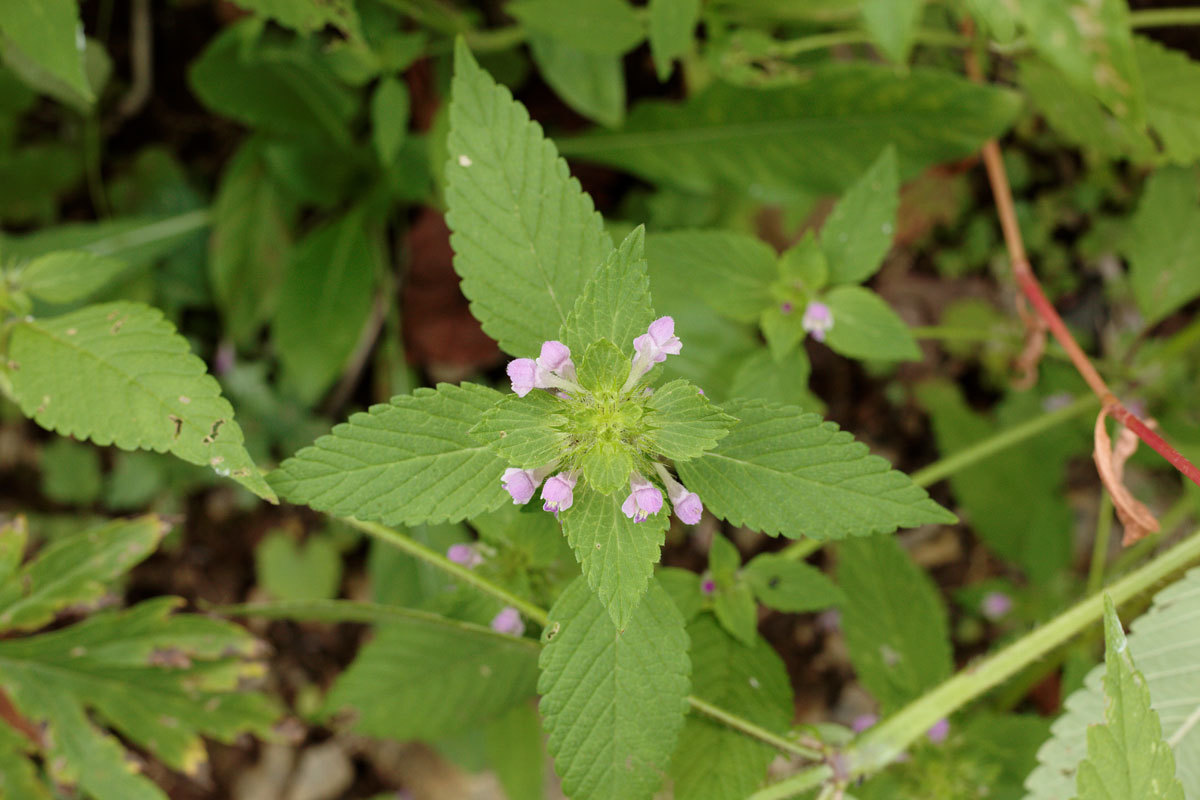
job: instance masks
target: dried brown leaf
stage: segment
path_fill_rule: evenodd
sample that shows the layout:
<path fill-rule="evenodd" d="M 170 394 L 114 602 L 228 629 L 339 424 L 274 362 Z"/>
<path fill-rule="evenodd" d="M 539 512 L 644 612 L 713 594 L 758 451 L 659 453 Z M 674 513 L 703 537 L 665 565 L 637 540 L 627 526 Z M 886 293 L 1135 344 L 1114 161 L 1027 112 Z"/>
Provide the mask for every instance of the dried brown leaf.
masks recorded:
<path fill-rule="evenodd" d="M 1110 410 L 1106 407 L 1099 412 L 1095 426 L 1093 455 L 1101 480 L 1112 498 L 1115 510 L 1124 528 L 1122 546 L 1128 546 L 1161 528 L 1159 522 L 1145 505 L 1135 498 L 1123 483 L 1123 469 L 1128 458 L 1136 451 L 1139 440 L 1136 434 L 1122 426 L 1115 447 L 1108 434 L 1105 423 Z"/>

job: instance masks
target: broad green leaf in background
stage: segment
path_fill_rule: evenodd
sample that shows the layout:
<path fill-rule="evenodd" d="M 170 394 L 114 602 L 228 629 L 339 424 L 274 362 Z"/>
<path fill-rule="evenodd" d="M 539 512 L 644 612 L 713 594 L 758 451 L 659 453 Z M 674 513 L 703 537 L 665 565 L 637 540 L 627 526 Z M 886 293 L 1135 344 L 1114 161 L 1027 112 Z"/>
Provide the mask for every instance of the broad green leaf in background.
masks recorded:
<path fill-rule="evenodd" d="M 666 502 L 662 511 L 640 523 L 635 523 L 621 512 L 624 495 L 605 495 L 590 488 L 576 493 L 573 505 L 559 515 L 562 522 L 563 532 L 575 553 L 587 583 L 596 594 L 618 629 L 625 629 L 631 622 L 652 578 L 654 566 L 659 560 L 661 547 L 670 521 Z"/>
<path fill-rule="evenodd" d="M 267 736 L 279 713 L 266 695 L 237 690 L 240 683 L 262 674 L 262 664 L 249 661 L 260 650 L 257 642 L 239 626 L 209 617 L 170 614 L 183 600 L 163 596 L 126 610 L 101 612 L 76 625 L 45 634 L 0 642 L 0 677 L 6 693 L 23 716 L 44 730 L 47 749 L 43 757 L 58 782 L 78 784 L 87 795 L 103 800 L 165 800 L 167 795 L 129 767 L 124 746 L 90 720 L 113 728 L 134 745 L 144 749 L 170 767 L 195 777 L 207 762 L 201 734 L 229 743 L 247 731 Z"/>
<path fill-rule="evenodd" d="M 1022 0 L 1020 9 L 1026 33 L 1041 56 L 1058 68 L 1069 81 L 1091 93 L 1118 116 L 1129 118 L 1135 124 L 1143 124 L 1145 116 L 1145 104 L 1140 73 L 1135 59 L 1126 0 L 1060 0 L 1053 2 Z"/>
<path fill-rule="evenodd" d="M 261 142 L 252 139 L 242 146 L 223 172 L 213 206 L 213 224 L 209 255 L 209 278 L 228 333 L 238 343 L 249 344 L 273 312 L 291 245 L 289 222 L 293 215 L 290 206 L 268 174 Z"/>
<path fill-rule="evenodd" d="M 369 230 L 371 223 L 363 206 L 307 234 L 291 253 L 271 328 L 274 343 L 283 366 L 285 384 L 291 386 L 307 403 L 315 402 L 343 370 L 355 349 L 372 308 L 374 287 L 382 266 Z"/>
<path fill-rule="evenodd" d="M 551 608 L 549 623 L 543 632 L 538 691 L 542 696 L 539 708 L 549 735 L 548 745 L 567 795 L 576 800 L 649 800 L 658 788 L 684 722 L 689 688 L 688 639 L 680 613 L 664 590 L 654 582 L 623 630 L 619 630 L 583 578 L 578 578 L 565 589 Z"/>
<path fill-rule="evenodd" d="M 341 555 L 330 536 L 319 534 L 310 535 L 301 543 L 284 531 L 278 529 L 269 533 L 255 548 L 255 568 L 257 583 L 273 598 L 286 601 L 317 600 L 331 599 L 337 595 L 342 573 Z"/>
<path fill-rule="evenodd" d="M 83 505 L 92 503 L 101 495 L 103 476 L 99 450 L 91 445 L 79 443 L 67 438 L 57 437 L 42 448 L 40 456 L 40 466 L 42 474 L 42 492 L 49 499 L 58 503 Z"/>
<path fill-rule="evenodd" d="M 285 498 L 337 516 L 352 516 L 391 525 L 458 521 L 495 508 L 508 498 L 500 481 L 507 463 L 468 433 L 482 414 L 503 398 L 499 392 L 470 383 L 459 385 L 439 384 L 436 389 L 422 388 L 356 415 L 286 461 L 270 477 L 270 481 Z"/>
<path fill-rule="evenodd" d="M 37 629 L 51 622 L 56 612 L 69 606 L 80 606 L 100 599 L 111 582 L 152 553 L 168 528 L 155 516 L 145 516 L 129 521 L 116 521 L 63 539 L 47 547 L 31 562 L 0 577 L 0 631 L 20 631 Z M 12 554 L 16 553 L 18 562 L 25 539 L 21 525 L 0 527 L 0 538 L 5 544 L 9 564 L 13 565 Z"/>
<path fill-rule="evenodd" d="M 792 692 L 784 664 L 765 640 L 756 636 L 753 645 L 742 644 L 723 631 L 709 615 L 701 615 L 688 626 L 687 632 L 691 642 L 693 695 L 717 705 L 773 732 L 783 734 L 787 729 L 792 717 Z M 670 774 L 674 782 L 676 800 L 744 800 L 764 779 L 768 765 L 777 754 L 774 749 L 715 721 L 693 713 L 687 718 L 671 763 Z"/>
<path fill-rule="evenodd" d="M 1167 160 L 1179 164 L 1193 164 L 1200 158 L 1200 65 L 1180 51 L 1169 49 L 1149 38 L 1137 35 L 1134 39 L 1134 51 L 1144 84 L 1147 120 L 1162 145 L 1163 152 Z"/>
<path fill-rule="evenodd" d="M 1017 96 L 1002 89 L 978 86 L 943 72 L 915 70 L 904 77 L 887 68 L 858 64 L 818 66 L 809 82 L 800 85 L 752 90 L 717 82 L 683 104 L 651 100 L 634 107 L 621 130 L 558 140 L 562 154 L 627 170 L 650 181 L 675 185 L 703 194 L 725 184 L 771 197 L 804 191 L 837 193 L 852 184 L 870 165 L 889 141 L 896 145 L 900 177 L 911 177 L 928 165 L 973 154 L 984 140 L 1000 133 L 1012 122 L 1020 106 Z"/>
<path fill-rule="evenodd" d="M 920 15 L 924 5 L 924 0 L 863 0 L 861 8 L 865 26 L 881 49 L 892 61 L 903 62 L 907 61 Z"/>
<path fill-rule="evenodd" d="M 47 429 L 104 445 L 115 444 L 125 450 L 140 448 L 172 453 L 186 461 L 211 468 L 272 502 L 276 499 L 243 446 L 243 435 L 215 379 L 206 374 L 205 363 L 190 353 L 188 343 L 157 310 L 137 303 L 120 302 L 91 306 L 54 318 L 21 320 L 11 329 L 8 374 L 16 400 L 25 414 Z"/>
<path fill-rule="evenodd" d="M 628 235 L 592 276 L 583 288 L 558 337 L 570 347 L 576 359 L 581 358 L 590 344 L 605 338 L 631 359 L 633 339 L 645 333 L 654 318 L 644 253 L 644 230 L 640 225 Z"/>
<path fill-rule="evenodd" d="M 0 796 L 22 800 L 55 800 L 50 790 L 41 780 L 39 768 L 30 757 L 34 754 L 32 742 L 24 735 L 11 726 L 7 725 L 0 727 Z"/>
<path fill-rule="evenodd" d="M 76 0 L 39 0 L 33 3 L 22 0 L 4 0 L 0 5 L 0 32 L 7 62 L 13 58 L 7 51 L 11 48 L 30 61 L 56 81 L 61 81 L 71 92 L 90 104 L 95 101 L 95 95 L 85 73 L 83 29 Z"/>
<path fill-rule="evenodd" d="M 1111 599 L 1106 594 L 1104 619 L 1106 650 L 1106 673 L 1104 678 L 1105 724 L 1090 727 L 1087 732 L 1088 757 L 1078 766 L 1077 783 L 1079 800 L 1109 800 L 1113 798 L 1144 798 L 1148 800 L 1184 800 L 1183 787 L 1175 776 L 1175 763 L 1170 745 L 1164 738 L 1158 715 L 1151 707 L 1150 692 L 1143 674 L 1137 669 Z"/>
<path fill-rule="evenodd" d="M 832 312 L 833 326 L 827 333 L 826 344 L 841 355 L 858 359 L 897 360 L 920 360 L 921 353 L 907 325 L 878 295 L 868 289 L 857 286 L 837 286 L 826 293 L 822 299 Z"/>
<path fill-rule="evenodd" d="M 541 720 L 532 701 L 516 705 L 492 721 L 485 731 L 485 749 L 490 767 L 496 774 L 504 790 L 507 800 L 544 800 L 546 767 Z"/>
<path fill-rule="evenodd" d="M 796 407 L 755 401 L 732 400 L 722 408 L 740 421 L 716 447 L 701 457 L 677 465 L 683 483 L 699 495 L 710 512 L 736 525 L 744 525 L 771 535 L 806 536 L 822 540 L 883 533 L 928 523 L 953 523 L 956 518 L 928 497 L 925 491 L 835 425 Z M 753 496 L 746 488 L 755 487 Z"/>
<path fill-rule="evenodd" d="M 582 51 L 612 55 L 619 55 L 635 47 L 645 36 L 644 27 L 631 6 L 624 0 L 588 0 L 584 2 L 563 2 L 559 0 L 514 0 L 505 7 L 506 12 L 520 21 L 533 33 L 558 39 L 563 45 Z"/>
<path fill-rule="evenodd" d="M 688 53 L 692 46 L 693 35 L 700 16 L 701 5 L 700 0 L 650 0 L 648 21 L 650 48 L 659 81 L 665 81 L 670 77 L 674 60 Z"/>
<path fill-rule="evenodd" d="M 996 554 L 1021 566 L 1036 585 L 1058 574 L 1072 558 L 1072 512 L 1066 501 L 1063 484 L 1067 459 L 1079 452 L 1078 442 L 1051 430 L 1026 446 L 1010 448 L 991 456 L 986 464 L 963 468 L 950 476 L 950 485 L 972 528 Z M 956 387 L 945 381 L 929 381 L 917 387 L 917 396 L 930 414 L 939 449 L 944 458 L 998 433 L 1004 427 L 970 410 Z M 1002 410 L 1004 418 L 1020 421 L 1038 412 L 1038 401 L 1027 402 L 1011 399 Z M 1014 494 L 1022 499 L 1018 504 L 1012 501 Z"/>
<path fill-rule="evenodd" d="M 594 52 L 577 48 L 559 39 L 542 35 L 533 35 L 530 40 L 530 50 L 541 76 L 569 106 L 584 116 L 608 127 L 619 127 L 624 118 L 626 101 L 624 72 L 621 56 L 615 53 Z"/>
<path fill-rule="evenodd" d="M 380 81 L 372 96 L 371 103 L 372 139 L 381 164 L 390 165 L 395 161 L 406 138 L 410 111 L 410 100 L 406 85 L 396 78 L 388 77 Z"/>
<path fill-rule="evenodd" d="M 678 379 L 656 389 L 646 403 L 648 411 L 645 422 L 650 429 L 643 438 L 651 450 L 673 461 L 692 459 L 713 448 L 737 421 L 711 403 L 694 385 L 685 380 Z"/>
<path fill-rule="evenodd" d="M 1196 255 L 1200 250 L 1200 185 L 1195 168 L 1165 167 L 1151 175 L 1130 225 L 1129 235 L 1122 248 L 1130 263 L 1130 279 L 1135 299 L 1148 324 L 1155 323 L 1200 294 L 1200 273 Z"/>
<path fill-rule="evenodd" d="M 709 552 L 709 570 L 715 585 L 715 590 L 712 596 L 712 609 L 721 626 L 738 640 L 752 647 L 757 637 L 758 610 L 751 587 L 740 575 L 741 556 L 736 546 L 724 536 L 714 534 Z"/>
<path fill-rule="evenodd" d="M 765 553 L 754 557 L 743 569 L 743 575 L 760 603 L 773 609 L 793 613 L 813 611 L 845 603 L 846 597 L 842 590 L 820 570 L 808 564 L 775 554 Z"/>
<path fill-rule="evenodd" d="M 482 418 L 469 432 L 481 442 L 488 444 L 494 452 L 512 466 L 524 469 L 535 469 L 543 467 L 559 458 L 564 449 L 568 435 L 562 429 L 566 424 L 566 419 L 561 413 L 564 404 L 548 393 L 535 391 L 522 398 L 510 394 L 483 414 Z"/>
<path fill-rule="evenodd" d="M 808 357 L 803 348 L 796 348 L 777 361 L 766 348 L 759 348 L 744 357 L 734 376 L 731 389 L 731 396 L 747 399 L 758 399 L 776 403 L 798 406 L 806 411 L 821 413 L 825 407 L 823 402 L 808 390 L 808 383 L 811 367 Z"/>
<path fill-rule="evenodd" d="M 35 258 L 21 269 L 17 279 L 18 285 L 36 299 L 55 304 L 63 304 L 83 300 L 105 286 L 127 269 L 128 265 L 119 259 L 101 256 L 82 250 L 67 250 L 54 252 Z"/>
<path fill-rule="evenodd" d="M 838 546 L 838 581 L 847 598 L 842 609 L 841 622 L 850 656 L 860 682 L 876 699 L 885 713 L 894 711 L 951 676 L 953 667 L 946 612 L 935 585 L 926 573 L 916 567 L 894 537 L 884 535 L 846 541 Z"/>
<path fill-rule="evenodd" d="M 347 34 L 358 34 L 360 25 L 358 15 L 355 10 L 353 0 L 235 0 L 235 4 L 247 10 L 271 19 L 284 26 L 305 34 L 316 32 L 328 25 L 334 26 Z"/>
<path fill-rule="evenodd" d="M 1020 0 L 965 0 L 966 7 L 977 22 L 981 22 L 992 38 L 1004 43 L 1008 43 L 1016 36 L 1019 12 Z"/>
<path fill-rule="evenodd" d="M 1200 640 L 1195 634 L 1195 620 L 1200 611 L 1200 569 L 1193 569 L 1184 577 L 1156 595 L 1151 609 L 1132 623 L 1127 646 L 1148 685 L 1151 705 L 1159 715 L 1163 737 L 1173 750 L 1177 776 L 1187 797 L 1200 796 L 1200 725 L 1195 724 L 1200 715 Z M 1088 727 L 1104 723 L 1106 702 L 1102 682 L 1107 668 L 1100 664 L 1087 675 L 1084 687 L 1071 694 L 1064 703 L 1065 712 L 1052 724 L 1052 736 L 1038 751 L 1039 766 L 1027 777 L 1028 800 L 1062 800 L 1075 796 L 1077 767 L 1086 754 Z"/>
<path fill-rule="evenodd" d="M 158 218 L 130 217 L 99 222 L 69 223 L 51 227 L 18 237 L 0 235 L 0 245 L 7 256 L 32 258 L 63 250 L 82 250 L 97 256 L 120 258 L 132 269 L 148 266 L 161 257 L 170 253 L 188 242 L 194 234 L 209 223 L 208 212 L 200 210 L 170 217 Z"/>
<path fill-rule="evenodd" d="M 348 708 L 356 713 L 354 729 L 367 735 L 400 740 L 419 738 L 434 739 L 475 727 L 532 697 L 537 683 L 538 644 L 532 640 L 497 633 L 488 628 L 406 609 L 395 610 L 406 618 L 380 626 L 349 667 L 338 677 L 324 702 L 329 714 Z"/>
<path fill-rule="evenodd" d="M 899 204 L 899 184 L 894 147 L 889 145 L 869 169 L 839 200 L 821 229 L 820 244 L 826 258 L 829 283 L 861 283 L 877 271 L 891 246 L 895 232 L 896 215 Z"/>
<path fill-rule="evenodd" d="M 650 235 L 646 241 L 647 256 L 656 273 L 673 282 L 686 282 L 715 312 L 734 320 L 744 322 L 757 322 L 760 312 L 772 303 L 769 287 L 777 279 L 776 254 L 766 243 L 754 237 L 731 232 L 715 231 L 683 231 Z"/>
<path fill-rule="evenodd" d="M 524 107 L 482 70 L 461 40 L 456 46 L 446 173 L 447 224 L 451 227 L 456 269 L 463 279 L 462 288 L 483 328 L 509 353 L 521 356 L 536 356 L 543 341 L 555 338 L 591 273 L 605 260 L 613 245 L 599 215 L 537 124 L 531 121 Z"/>

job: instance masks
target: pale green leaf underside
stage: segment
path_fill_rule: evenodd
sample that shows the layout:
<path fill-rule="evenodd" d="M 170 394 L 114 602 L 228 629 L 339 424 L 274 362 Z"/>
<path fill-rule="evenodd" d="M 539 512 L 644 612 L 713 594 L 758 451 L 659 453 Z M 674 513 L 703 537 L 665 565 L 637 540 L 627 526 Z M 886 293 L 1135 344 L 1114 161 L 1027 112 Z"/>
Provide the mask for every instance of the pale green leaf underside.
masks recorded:
<path fill-rule="evenodd" d="M 601 339 L 610 341 L 628 358 L 633 357 L 632 346 L 634 338 L 647 332 L 649 324 L 654 320 L 645 255 L 645 235 L 643 226 L 639 226 L 612 252 L 584 287 L 560 333 L 560 338 L 570 348 L 577 359 L 582 356 L 589 345 Z"/>
<path fill-rule="evenodd" d="M 736 420 L 711 403 L 692 383 L 682 379 L 678 379 L 656 389 L 647 402 L 648 413 L 646 420 L 651 429 L 644 437 L 651 450 L 671 460 L 685 460 L 698 457 L 704 452 L 713 448 L 727 433 Z"/>
<path fill-rule="evenodd" d="M 723 184 L 764 192 L 840 192 L 862 174 L 889 141 L 896 144 L 901 177 L 910 177 L 929 164 L 966 156 L 1010 124 L 1021 106 L 1016 95 L 1002 90 L 978 86 L 946 73 L 918 69 L 902 76 L 887 68 L 856 64 L 818 67 L 810 81 L 802 85 L 752 91 L 718 82 L 684 104 L 654 101 L 635 106 L 620 131 L 594 133 L 558 142 L 563 154 L 628 170 L 651 181 L 667 183 L 705 193 Z"/>
<path fill-rule="evenodd" d="M 1079 766 L 1077 777 L 1079 800 L 1122 800 L 1129 797 L 1144 800 L 1184 800 L 1183 788 L 1175 776 L 1175 763 L 1170 746 L 1164 741 L 1157 713 L 1150 707 L 1150 693 L 1144 677 L 1137 669 L 1111 599 L 1105 595 L 1106 672 L 1104 677 L 1105 725 L 1090 726 L 1087 732 L 1088 756 Z"/>
<path fill-rule="evenodd" d="M 382 522 L 387 525 L 409 525 L 461 520 L 498 507 L 507 497 L 500 480 L 507 463 L 468 433 L 483 413 L 504 397 L 497 391 L 474 384 L 441 384 L 435 389 L 422 388 L 409 395 L 394 397 L 390 403 L 372 406 L 368 413 L 358 413 L 289 459 L 270 475 L 271 484 L 287 499 L 332 514 Z"/>
<path fill-rule="evenodd" d="M 697 493 L 710 511 L 726 520 L 774 535 L 827 539 L 892 532 L 898 528 L 933 523 L 953 523 L 957 518 L 929 498 L 926 492 L 835 425 L 798 408 L 759 401 L 732 400 L 723 409 L 740 420 L 715 449 L 694 460 L 677 465 L 684 484 Z"/>
<path fill-rule="evenodd" d="M 567 421 L 561 414 L 563 402 L 548 393 L 536 390 L 523 397 L 507 396 L 483 414 L 482 419 L 469 431 L 478 441 L 486 444 L 510 466 L 526 469 L 540 468 L 558 459 L 562 453 L 567 436 L 561 429 Z"/>
<path fill-rule="evenodd" d="M 381 626 L 348 669 L 339 676 L 325 702 L 328 714 L 347 708 L 356 712 L 355 729 L 369 735 L 400 740 L 417 738 L 436 739 L 474 727 L 533 696 L 537 682 L 538 645 L 533 640 L 498 634 L 488 628 L 410 611 L 407 618 Z"/>
<path fill-rule="evenodd" d="M 878 536 L 847 541 L 839 545 L 838 582 L 846 597 L 842 610 L 842 625 L 851 659 L 861 683 L 879 702 L 885 712 L 897 709 L 951 676 L 953 664 L 946 613 L 935 586 L 926 573 L 917 568 L 893 536 Z"/>
<path fill-rule="evenodd" d="M 569 585 L 554 603 L 543 639 L 538 690 L 542 697 L 539 708 L 549 735 L 548 745 L 567 795 L 576 800 L 648 800 L 658 788 L 685 718 L 689 681 L 688 640 L 680 614 L 663 588 L 653 583 L 626 627 L 619 631 L 582 577 Z"/>
<path fill-rule="evenodd" d="M 460 41 L 456 49 L 446 173 L 447 221 L 451 229 L 456 269 L 462 278 L 462 288 L 484 330 L 515 356 L 536 356 L 543 341 L 555 338 L 589 276 L 604 260 L 613 247 L 600 217 L 536 122 L 532 122 L 523 106 L 481 69 Z"/>
<path fill-rule="evenodd" d="M 1200 615 L 1200 569 L 1193 569 L 1183 578 L 1157 594 L 1151 609 L 1132 623 L 1127 643 L 1150 690 L 1151 705 L 1158 713 L 1164 738 L 1172 744 L 1179 779 L 1187 797 L 1200 796 L 1200 692 L 1200 636 L 1196 635 L 1195 619 Z M 1039 766 L 1026 779 L 1027 800 L 1063 800 L 1074 797 L 1077 766 L 1086 754 L 1086 732 L 1088 727 L 1104 721 L 1104 698 L 1101 685 L 1105 669 L 1101 664 L 1086 677 L 1084 687 L 1071 694 L 1064 703 L 1065 711 L 1051 727 L 1052 737 L 1038 751 Z"/>
<path fill-rule="evenodd" d="M 792 692 L 785 666 L 766 641 L 757 636 L 753 646 L 743 645 L 721 629 L 709 615 L 702 615 L 688 626 L 693 666 L 693 690 L 694 695 L 777 733 L 785 733 L 792 715 Z M 763 780 L 768 765 L 776 755 L 774 749 L 708 718 L 694 713 L 688 716 L 671 764 L 670 774 L 674 782 L 675 800 L 744 800 Z"/>
<path fill-rule="evenodd" d="M 659 561 L 661 548 L 669 522 L 668 504 L 656 515 L 640 523 L 635 523 L 623 514 L 620 507 L 624 499 L 624 494 L 604 495 L 590 489 L 576 492 L 573 506 L 560 514 L 564 532 L 580 564 L 588 585 L 592 588 L 618 628 L 624 629 L 633 617 L 652 578 L 654 565 Z"/>
<path fill-rule="evenodd" d="M 243 435 L 216 380 L 207 374 L 205 364 L 190 352 L 188 343 L 157 310 L 137 303 L 119 302 L 92 306 L 58 317 L 19 321 L 13 328 L 9 351 L 9 373 L 14 393 L 23 412 L 45 428 L 103 445 L 113 444 L 127 450 L 139 448 L 171 453 L 191 463 L 206 466 L 241 483 L 259 496 L 274 502 L 275 497 L 242 445 Z"/>

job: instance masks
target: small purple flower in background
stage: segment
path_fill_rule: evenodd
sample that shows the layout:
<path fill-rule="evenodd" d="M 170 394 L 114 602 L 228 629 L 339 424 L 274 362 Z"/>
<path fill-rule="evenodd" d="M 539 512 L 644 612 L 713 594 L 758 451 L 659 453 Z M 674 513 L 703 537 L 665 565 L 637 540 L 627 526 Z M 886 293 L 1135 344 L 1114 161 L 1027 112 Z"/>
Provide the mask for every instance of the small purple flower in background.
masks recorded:
<path fill-rule="evenodd" d="M 710 578 L 705 578 L 701 584 L 701 590 L 704 595 L 712 595 L 715 591 L 715 582 Z"/>
<path fill-rule="evenodd" d="M 630 484 L 631 490 L 621 507 L 622 512 L 636 523 L 642 522 L 655 514 L 663 507 L 663 497 L 661 491 L 642 476 L 635 472 L 630 475 Z"/>
<path fill-rule="evenodd" d="M 828 331 L 833 327 L 834 322 L 832 312 L 827 305 L 819 301 L 811 301 L 806 307 L 801 323 L 804 330 L 810 334 L 817 342 L 824 342 Z"/>
<path fill-rule="evenodd" d="M 786 315 L 791 313 L 794 309 L 794 305 L 790 301 L 786 301 L 780 304 L 780 312 Z"/>
<path fill-rule="evenodd" d="M 867 713 L 856 716 L 851 723 L 851 730 L 856 733 L 861 733 L 874 726 L 878 721 L 878 716 L 872 713 Z"/>
<path fill-rule="evenodd" d="M 483 557 L 473 545 L 460 543 L 451 546 L 447 551 L 446 555 L 449 560 L 466 568 L 471 569 L 483 563 Z"/>
<path fill-rule="evenodd" d="M 835 633 L 841 631 L 841 612 L 837 609 L 829 609 L 819 614 L 816 619 L 818 628 L 827 633 Z"/>
<path fill-rule="evenodd" d="M 943 718 L 930 727 L 926 734 L 929 741 L 935 744 L 939 744 L 945 741 L 948 735 L 950 728 L 950 724 L 946 718 Z"/>
<path fill-rule="evenodd" d="M 543 510 L 557 512 L 570 508 L 573 503 L 573 490 L 577 482 L 577 477 L 570 473 L 559 473 L 548 480 L 542 490 L 542 497 L 544 501 Z"/>
<path fill-rule="evenodd" d="M 510 606 L 506 606 L 494 617 L 490 624 L 491 628 L 500 633 L 516 636 L 522 636 L 525 630 L 525 626 L 516 608 Z"/>
<path fill-rule="evenodd" d="M 994 591 L 986 594 L 982 600 L 980 606 L 981 613 L 989 620 L 994 621 L 1001 619 L 1005 616 L 1012 610 L 1013 604 L 1011 597 L 1003 592 Z"/>

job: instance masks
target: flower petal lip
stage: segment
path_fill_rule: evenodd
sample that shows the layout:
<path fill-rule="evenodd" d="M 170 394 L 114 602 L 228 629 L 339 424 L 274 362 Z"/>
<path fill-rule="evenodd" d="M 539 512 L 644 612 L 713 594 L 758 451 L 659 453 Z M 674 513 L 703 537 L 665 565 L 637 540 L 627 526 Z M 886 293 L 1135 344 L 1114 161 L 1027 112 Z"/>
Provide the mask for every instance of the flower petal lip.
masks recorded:
<path fill-rule="evenodd" d="M 537 363 L 541 368 L 554 372 L 562 370 L 571 360 L 570 349 L 564 344 L 555 340 L 548 340 L 543 343 Z"/>
<path fill-rule="evenodd" d="M 515 468 L 507 468 L 502 475 L 502 482 L 505 489 L 513 499 L 513 504 L 522 505 L 528 502 L 534 495 L 540 480 L 534 471 Z"/>
<path fill-rule="evenodd" d="M 542 497 L 544 501 L 543 510 L 557 512 L 569 509 L 573 504 L 573 491 L 578 479 L 568 473 L 560 473 L 548 479 L 542 490 Z"/>
<path fill-rule="evenodd" d="M 522 636 L 525 630 L 525 626 L 517 609 L 511 606 L 506 606 L 497 613 L 490 623 L 490 627 L 494 630 L 500 633 L 516 636 Z"/>
<path fill-rule="evenodd" d="M 660 490 L 639 474 L 635 472 L 630 476 L 630 484 L 631 490 L 621 507 L 622 512 L 636 523 L 641 523 L 662 509 L 663 497 Z"/>
<path fill-rule="evenodd" d="M 510 379 L 513 391 L 520 397 L 527 395 L 532 389 L 537 388 L 539 383 L 537 365 L 532 359 L 520 358 L 509 362 L 506 369 L 507 374 Z"/>

